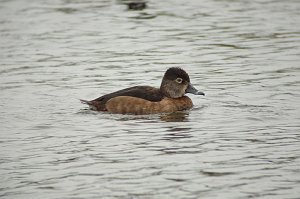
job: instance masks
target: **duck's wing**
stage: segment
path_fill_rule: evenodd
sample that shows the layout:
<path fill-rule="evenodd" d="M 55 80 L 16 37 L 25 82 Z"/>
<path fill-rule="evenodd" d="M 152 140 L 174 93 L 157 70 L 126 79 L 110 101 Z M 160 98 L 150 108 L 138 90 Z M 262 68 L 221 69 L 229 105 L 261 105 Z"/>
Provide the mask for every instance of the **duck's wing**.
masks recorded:
<path fill-rule="evenodd" d="M 102 96 L 98 98 L 91 101 L 83 100 L 81 100 L 81 102 L 87 104 L 94 110 L 102 111 L 106 111 L 106 109 L 105 105 L 107 101 L 113 98 L 121 96 L 127 96 L 134 97 L 154 102 L 162 101 L 163 95 L 158 88 L 156 88 L 148 86 L 134 86 L 136 87 L 132 87 L 124 89 L 108 94 Z"/>
<path fill-rule="evenodd" d="M 136 87 L 132 87 L 117 91 L 100 97 L 94 100 L 99 101 L 101 101 L 105 103 L 110 99 L 115 97 L 122 96 L 128 96 L 135 97 L 143 99 L 154 102 L 156 102 L 160 101 L 163 97 L 163 96 L 159 89 L 153 87 L 147 86 L 134 86 Z"/>

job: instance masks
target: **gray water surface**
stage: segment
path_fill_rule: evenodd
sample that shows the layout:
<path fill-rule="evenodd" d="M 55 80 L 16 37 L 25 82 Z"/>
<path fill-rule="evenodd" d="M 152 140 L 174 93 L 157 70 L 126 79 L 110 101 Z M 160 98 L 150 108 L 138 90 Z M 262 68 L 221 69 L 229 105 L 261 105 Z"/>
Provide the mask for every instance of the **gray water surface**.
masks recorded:
<path fill-rule="evenodd" d="M 75 198 L 219 198 L 299 198 L 300 192 L 300 1 L 256 0 L 235 1 L 229 0 L 170 0 L 162 1 L 148 0 L 146 9 L 137 11 L 127 9 L 126 1 L 114 0 L 0 0 L 0 198 L 54 198 L 58 199 Z M 94 99 L 104 94 L 134 85 L 146 85 L 159 86 L 165 69 L 178 65 L 188 72 L 195 87 L 206 93 L 206 97 L 189 95 L 195 105 L 192 110 L 178 113 L 146 116 L 115 115 L 88 110 L 78 99 Z"/>

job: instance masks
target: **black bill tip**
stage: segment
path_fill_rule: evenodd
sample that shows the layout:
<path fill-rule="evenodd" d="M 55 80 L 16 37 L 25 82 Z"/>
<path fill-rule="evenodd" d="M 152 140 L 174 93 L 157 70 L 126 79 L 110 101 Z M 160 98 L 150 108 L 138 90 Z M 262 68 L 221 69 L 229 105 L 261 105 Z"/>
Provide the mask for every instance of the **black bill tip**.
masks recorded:
<path fill-rule="evenodd" d="M 201 95 L 205 96 L 205 93 L 197 90 L 190 82 L 185 92 L 186 93 L 191 93 L 195 95 Z"/>

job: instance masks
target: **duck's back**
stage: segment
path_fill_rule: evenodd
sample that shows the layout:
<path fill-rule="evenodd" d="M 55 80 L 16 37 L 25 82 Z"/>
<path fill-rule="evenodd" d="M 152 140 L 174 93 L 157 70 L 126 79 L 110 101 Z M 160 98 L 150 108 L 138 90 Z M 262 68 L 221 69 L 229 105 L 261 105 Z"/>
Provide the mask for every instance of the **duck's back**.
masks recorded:
<path fill-rule="evenodd" d="M 81 100 L 84 103 L 88 104 L 93 110 L 102 111 L 107 111 L 106 103 L 110 100 L 122 96 L 132 97 L 152 102 L 158 102 L 162 100 L 163 99 L 163 95 L 158 88 L 156 88 L 148 86 L 134 86 L 136 87 L 132 87 L 124 89 L 108 94 L 102 96 L 98 98 L 91 101 Z M 119 98 L 123 100 L 129 100 L 133 98 L 131 98 Z M 124 103 L 125 102 L 121 103 L 124 104 Z"/>

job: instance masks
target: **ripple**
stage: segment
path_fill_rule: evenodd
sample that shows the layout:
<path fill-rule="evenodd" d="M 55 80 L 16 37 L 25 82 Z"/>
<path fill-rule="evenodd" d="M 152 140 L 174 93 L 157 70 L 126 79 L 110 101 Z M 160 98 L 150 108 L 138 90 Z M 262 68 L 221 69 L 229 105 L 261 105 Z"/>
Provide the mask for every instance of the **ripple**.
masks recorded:
<path fill-rule="evenodd" d="M 127 1 L 62 1 L 21 1 L 1 1 L 0 10 L 1 25 L 0 72 L 1 93 L 0 98 L 0 143 L 1 169 L 0 196 L 6 198 L 100 198 L 217 198 L 297 198 L 299 194 L 299 122 L 299 36 L 299 3 L 295 1 L 190 1 L 148 1 L 145 9 L 132 11 L 127 9 Z M 77 99 L 92 99 L 113 91 L 135 85 L 151 85 L 159 87 L 164 70 L 173 66 L 181 66 L 189 72 L 192 83 L 207 94 L 205 98 L 189 95 L 194 104 L 194 109 L 174 113 L 142 116 L 103 113 L 87 110 Z"/>

